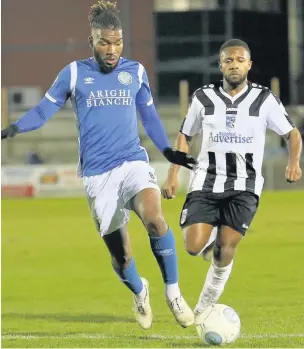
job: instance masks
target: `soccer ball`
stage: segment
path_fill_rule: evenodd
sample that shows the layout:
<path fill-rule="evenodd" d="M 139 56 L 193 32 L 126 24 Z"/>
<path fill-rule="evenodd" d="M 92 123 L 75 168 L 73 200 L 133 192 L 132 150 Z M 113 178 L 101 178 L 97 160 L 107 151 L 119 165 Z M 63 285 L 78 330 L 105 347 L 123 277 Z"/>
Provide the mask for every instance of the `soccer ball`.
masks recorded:
<path fill-rule="evenodd" d="M 205 343 L 211 345 L 223 345 L 231 343 L 235 341 L 238 337 L 240 333 L 241 324 L 240 319 L 237 313 L 230 307 L 226 305 L 220 304 L 215 304 L 207 308 L 200 314 L 196 315 L 195 320 L 196 328 L 199 336 L 203 341 Z"/>

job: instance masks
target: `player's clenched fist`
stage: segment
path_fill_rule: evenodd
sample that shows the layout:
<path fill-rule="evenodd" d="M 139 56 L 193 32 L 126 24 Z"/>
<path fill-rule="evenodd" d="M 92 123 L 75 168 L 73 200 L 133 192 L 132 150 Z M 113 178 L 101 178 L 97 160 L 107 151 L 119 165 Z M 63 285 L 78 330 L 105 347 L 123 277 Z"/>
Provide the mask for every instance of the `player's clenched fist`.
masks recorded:
<path fill-rule="evenodd" d="M 289 164 L 286 168 L 285 177 L 287 182 L 291 183 L 296 182 L 300 180 L 302 176 L 302 171 L 300 167 L 299 163 L 295 163 L 297 164 Z"/>
<path fill-rule="evenodd" d="M 168 176 L 161 189 L 162 195 L 165 199 L 170 199 L 175 198 L 178 188 L 179 184 L 177 175 L 168 175 Z"/>

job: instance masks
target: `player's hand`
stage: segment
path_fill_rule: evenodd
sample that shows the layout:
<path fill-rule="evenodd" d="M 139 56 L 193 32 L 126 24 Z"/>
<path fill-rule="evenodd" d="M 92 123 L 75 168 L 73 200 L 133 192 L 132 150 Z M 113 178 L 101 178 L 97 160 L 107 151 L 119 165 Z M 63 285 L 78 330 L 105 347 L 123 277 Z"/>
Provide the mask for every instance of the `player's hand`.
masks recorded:
<path fill-rule="evenodd" d="M 178 177 L 177 174 L 173 174 L 171 175 L 169 174 L 166 180 L 162 186 L 161 191 L 163 198 L 167 199 L 171 199 L 176 197 L 176 195 L 179 185 Z"/>
<path fill-rule="evenodd" d="M 12 138 L 13 137 L 17 134 L 19 130 L 17 126 L 13 124 L 11 125 L 6 128 L 2 130 L 1 131 L 1 140 L 8 138 Z"/>
<path fill-rule="evenodd" d="M 169 162 L 179 165 L 183 166 L 189 169 L 194 169 L 194 168 L 197 163 L 197 162 L 194 158 L 187 154 L 187 153 L 176 150 L 174 150 L 171 148 L 165 148 L 163 152 L 164 155 Z"/>
<path fill-rule="evenodd" d="M 290 183 L 296 182 L 299 181 L 302 176 L 302 171 L 298 162 L 294 164 L 288 164 L 288 166 L 286 168 L 285 177 L 287 182 Z"/>

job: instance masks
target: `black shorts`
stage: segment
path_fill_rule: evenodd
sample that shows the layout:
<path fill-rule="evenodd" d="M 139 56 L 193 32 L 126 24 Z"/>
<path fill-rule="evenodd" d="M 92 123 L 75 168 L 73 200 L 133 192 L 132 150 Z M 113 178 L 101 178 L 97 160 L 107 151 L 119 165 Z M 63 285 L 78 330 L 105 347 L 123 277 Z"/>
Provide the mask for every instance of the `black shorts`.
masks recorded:
<path fill-rule="evenodd" d="M 187 196 L 180 217 L 180 226 L 184 228 L 190 225 L 198 223 L 206 223 L 215 226 L 219 226 L 224 225 L 228 226 L 244 235 L 249 227 L 254 217 L 258 207 L 259 201 L 259 197 L 253 193 L 246 191 L 236 191 L 233 190 L 222 193 L 209 193 L 198 191 L 190 192 Z"/>

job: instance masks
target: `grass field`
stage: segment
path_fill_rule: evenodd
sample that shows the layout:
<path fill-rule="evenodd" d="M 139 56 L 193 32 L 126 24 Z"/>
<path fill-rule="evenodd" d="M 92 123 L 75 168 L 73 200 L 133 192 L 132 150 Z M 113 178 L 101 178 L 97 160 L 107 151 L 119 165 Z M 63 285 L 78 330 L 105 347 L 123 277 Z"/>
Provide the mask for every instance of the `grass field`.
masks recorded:
<path fill-rule="evenodd" d="M 148 238 L 138 219 L 133 216 L 130 225 L 134 253 L 139 272 L 150 281 L 151 301 L 155 318 L 152 328 L 147 331 L 141 330 L 134 321 L 131 310 L 132 302 L 130 293 L 117 279 L 111 268 L 107 251 L 99 237 L 91 220 L 85 199 L 39 199 L 35 200 L 2 200 L 2 347 L 37 347 L 41 348 L 74 347 L 204 347 L 196 334 L 195 326 L 184 330 L 176 324 L 165 303 L 163 286 L 156 262 L 150 252 Z M 259 211 L 251 228 L 238 251 L 232 275 L 221 299 L 221 303 L 229 304 L 239 313 L 242 323 L 242 335 L 233 347 L 304 347 L 304 192 L 263 193 Z M 194 307 L 201 289 L 209 265 L 199 257 L 191 257 L 184 251 L 181 232 L 178 226 L 178 220 L 183 198 L 179 197 L 172 201 L 163 203 L 165 215 L 175 233 L 178 247 L 180 270 L 180 283 L 186 300 Z"/>

